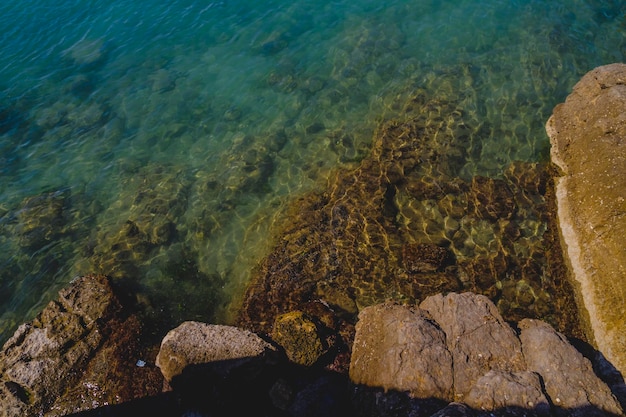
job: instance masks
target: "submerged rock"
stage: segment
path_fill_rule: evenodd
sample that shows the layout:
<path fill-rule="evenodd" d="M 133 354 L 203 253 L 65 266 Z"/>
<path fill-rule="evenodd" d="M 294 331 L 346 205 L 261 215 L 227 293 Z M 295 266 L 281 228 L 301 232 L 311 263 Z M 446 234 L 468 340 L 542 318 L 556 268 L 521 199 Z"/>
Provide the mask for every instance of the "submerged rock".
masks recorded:
<path fill-rule="evenodd" d="M 63 52 L 63 56 L 75 65 L 83 69 L 92 69 L 97 67 L 105 62 L 107 50 L 106 51 L 104 39 L 100 38 L 96 39 L 90 39 L 86 38 L 80 40 Z"/>
<path fill-rule="evenodd" d="M 255 331 L 269 333 L 276 317 L 294 310 L 302 311 L 317 319 L 308 309 L 313 302 L 318 302 L 337 312 L 340 321 L 331 329 L 337 332 L 343 324 L 352 325 L 356 319 L 356 310 L 388 300 L 404 303 L 415 303 L 435 293 L 471 291 L 491 297 L 506 320 L 519 320 L 525 317 L 545 319 L 565 333 L 582 338 L 572 291 L 565 276 L 550 209 L 545 165 L 517 162 L 508 169 L 504 178 L 462 177 L 460 170 L 466 160 L 466 134 L 478 128 L 453 96 L 429 96 L 425 90 L 418 88 L 405 105 L 406 118 L 382 123 L 374 136 L 371 154 L 352 169 L 340 169 L 332 174 L 325 189 L 303 195 L 288 208 L 272 235 L 276 237 L 273 249 L 254 271 L 243 301 L 238 324 Z M 348 346 L 353 335 L 345 332 L 340 337 Z"/>
<path fill-rule="evenodd" d="M 588 332 L 599 348 L 622 373 L 626 374 L 626 318 L 624 314 L 624 301 L 626 297 L 626 247 L 623 240 L 626 235 L 626 161 L 626 64 L 613 64 L 597 68 L 587 74 L 577 83 L 564 103 L 556 106 L 546 126 L 551 144 L 551 159 L 561 170 L 556 181 L 556 194 L 560 232 L 570 272 L 578 283 L 579 308 L 586 310 L 589 318 Z"/>

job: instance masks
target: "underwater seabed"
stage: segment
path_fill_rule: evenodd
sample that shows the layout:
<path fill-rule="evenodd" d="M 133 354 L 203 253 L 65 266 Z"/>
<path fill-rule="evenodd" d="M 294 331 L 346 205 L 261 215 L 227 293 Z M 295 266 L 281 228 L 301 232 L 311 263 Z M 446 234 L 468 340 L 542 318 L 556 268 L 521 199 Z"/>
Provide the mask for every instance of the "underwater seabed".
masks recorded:
<path fill-rule="evenodd" d="M 458 175 L 465 157 L 466 144 L 460 137 L 479 128 L 453 97 L 441 98 L 418 92 L 406 104 L 403 120 L 392 120 L 381 124 L 375 136 L 372 152 L 355 168 L 338 170 L 331 175 L 327 187 L 304 195 L 293 202 L 283 221 L 273 250 L 256 269 L 242 302 L 239 323 L 260 332 L 270 332 L 277 316 L 295 310 L 302 311 L 349 340 L 357 312 L 364 307 L 390 300 L 406 303 L 418 303 L 426 297 L 438 293 L 470 291 L 487 295 L 495 302 L 505 318 L 514 322 L 526 317 L 545 319 L 566 334 L 583 338 L 571 286 L 568 281 L 558 240 L 549 167 L 543 163 L 512 162 L 500 178 L 476 175 L 466 181 Z"/>
<path fill-rule="evenodd" d="M 560 323 L 560 315 L 568 316 L 569 297 L 557 268 L 547 257 L 553 241 L 546 187 L 547 138 L 543 126 L 554 105 L 562 100 L 579 76 L 602 61 L 620 61 L 625 50 L 624 25 L 607 17 L 594 2 L 574 2 L 566 6 L 542 4 L 545 14 L 508 4 L 482 12 L 469 3 L 411 5 L 396 1 L 383 8 L 375 2 L 347 9 L 326 5 L 318 10 L 326 19 L 310 17 L 305 5 L 292 4 L 263 19 L 259 5 L 205 26 L 198 15 L 188 14 L 190 28 L 206 36 L 191 46 L 183 31 L 129 52 L 127 40 L 94 29 L 57 47 L 38 37 L 50 53 L 37 69 L 12 68 L 0 105 L 0 340 L 4 339 L 22 322 L 34 316 L 72 277 L 93 272 L 110 275 L 134 297 L 159 334 L 187 318 L 219 323 L 234 321 L 249 282 L 261 283 L 274 262 L 306 285 L 306 293 L 296 292 L 257 304 L 280 302 L 284 308 L 311 295 L 350 314 L 380 299 L 415 300 L 434 290 L 471 289 L 491 295 L 506 317 L 539 316 L 574 335 L 575 323 Z"/>

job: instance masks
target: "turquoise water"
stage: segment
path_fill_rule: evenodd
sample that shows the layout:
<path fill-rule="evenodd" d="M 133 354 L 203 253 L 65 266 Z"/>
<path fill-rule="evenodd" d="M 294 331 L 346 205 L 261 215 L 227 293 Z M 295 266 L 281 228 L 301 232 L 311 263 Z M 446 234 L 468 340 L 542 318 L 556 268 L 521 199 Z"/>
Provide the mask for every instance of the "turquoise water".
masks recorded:
<path fill-rule="evenodd" d="M 480 122 L 480 127 L 469 133 L 467 157 L 459 162 L 458 173 L 465 179 L 477 174 L 497 177 L 511 161 L 535 161 L 547 158 L 549 144 L 542 125 L 583 73 L 599 65 L 626 59 L 626 7 L 619 1 L 572 0 L 548 1 L 314 1 L 200 1 L 45 0 L 2 3 L 1 8 L 0 76 L 0 339 L 5 339 L 18 323 L 30 318 L 72 277 L 91 272 L 107 273 L 126 285 L 157 320 L 201 319 L 227 322 L 230 298 L 245 285 L 256 262 L 269 250 L 271 227 L 280 221 L 281 208 L 294 196 L 323 185 L 332 169 L 351 166 L 367 154 L 375 129 L 382 120 L 401 117 L 402 104 L 417 88 L 439 97 L 461 97 L 466 116 Z"/>

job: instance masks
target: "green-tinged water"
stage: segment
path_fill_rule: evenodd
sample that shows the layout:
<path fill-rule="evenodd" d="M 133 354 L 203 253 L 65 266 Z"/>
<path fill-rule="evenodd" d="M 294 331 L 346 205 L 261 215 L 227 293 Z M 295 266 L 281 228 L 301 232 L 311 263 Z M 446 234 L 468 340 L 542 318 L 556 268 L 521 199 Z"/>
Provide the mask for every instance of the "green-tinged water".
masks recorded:
<path fill-rule="evenodd" d="M 463 137 L 467 146 L 454 171 L 467 182 L 475 175 L 499 177 L 512 161 L 539 161 L 547 158 L 549 144 L 543 127 L 555 104 L 561 102 L 581 75 L 599 65 L 626 59 L 626 7 L 619 1 L 578 0 L 540 1 L 435 1 L 423 0 L 303 2 L 202 1 L 45 0 L 2 3 L 0 12 L 3 30 L 0 52 L 0 340 L 6 339 L 20 322 L 30 318 L 74 276 L 92 272 L 108 274 L 131 289 L 148 313 L 167 326 L 184 319 L 226 321 L 232 293 L 240 292 L 260 258 L 269 252 L 271 227 L 281 223 L 281 208 L 297 195 L 323 186 L 332 169 L 352 166 L 368 154 L 374 132 L 382 120 L 401 118 L 406 100 L 419 89 L 430 97 L 454 98 L 471 125 Z"/>

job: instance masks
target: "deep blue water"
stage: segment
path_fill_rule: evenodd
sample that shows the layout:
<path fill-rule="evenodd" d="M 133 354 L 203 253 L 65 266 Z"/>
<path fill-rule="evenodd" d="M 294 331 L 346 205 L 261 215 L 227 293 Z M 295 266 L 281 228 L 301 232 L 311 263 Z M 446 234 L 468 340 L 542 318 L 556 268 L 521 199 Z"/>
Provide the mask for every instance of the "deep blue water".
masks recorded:
<path fill-rule="evenodd" d="M 226 320 L 230 294 L 241 290 L 257 260 L 267 252 L 268 233 L 285 203 L 300 193 L 319 187 L 332 169 L 353 164 L 367 154 L 375 128 L 382 119 L 401 117 L 402 102 L 416 89 L 444 98 L 461 96 L 467 117 L 480 121 L 481 128 L 470 133 L 470 152 L 457 171 L 466 179 L 476 174 L 498 176 L 511 161 L 535 161 L 547 158 L 549 144 L 542 125 L 583 73 L 599 65 L 626 59 L 626 7 L 619 1 L 579 0 L 487 0 L 297 1 L 232 1 L 26 0 L 3 2 L 0 6 L 0 207 L 0 340 L 6 338 L 16 325 L 35 314 L 59 288 L 80 273 L 103 272 L 130 283 L 151 310 L 166 309 L 172 317 Z"/>

